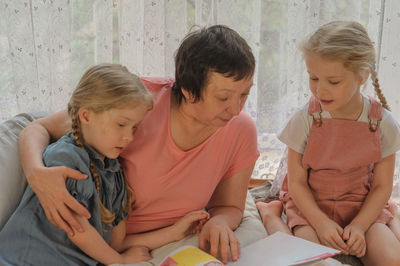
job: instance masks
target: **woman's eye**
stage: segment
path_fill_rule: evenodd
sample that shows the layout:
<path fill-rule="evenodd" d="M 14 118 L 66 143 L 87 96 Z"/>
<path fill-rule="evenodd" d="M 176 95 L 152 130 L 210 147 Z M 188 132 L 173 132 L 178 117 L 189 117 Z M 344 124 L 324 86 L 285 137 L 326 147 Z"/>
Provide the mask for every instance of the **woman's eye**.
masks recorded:
<path fill-rule="evenodd" d="M 336 82 L 330 81 L 329 83 L 333 85 L 335 85 L 339 84 L 339 81 L 334 81 Z"/>
<path fill-rule="evenodd" d="M 319 80 L 317 79 L 319 78 L 310 77 L 310 80 L 315 81 Z"/>
<path fill-rule="evenodd" d="M 220 98 L 219 100 L 223 102 L 228 100 L 228 98 Z"/>
<path fill-rule="evenodd" d="M 118 123 L 119 127 L 124 127 L 126 125 L 119 123 L 119 125 Z"/>

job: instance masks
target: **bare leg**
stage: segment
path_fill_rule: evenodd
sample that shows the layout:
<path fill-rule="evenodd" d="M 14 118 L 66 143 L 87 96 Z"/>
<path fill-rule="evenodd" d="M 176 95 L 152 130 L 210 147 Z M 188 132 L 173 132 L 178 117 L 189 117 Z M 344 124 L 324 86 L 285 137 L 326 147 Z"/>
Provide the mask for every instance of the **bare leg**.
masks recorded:
<path fill-rule="evenodd" d="M 257 202 L 256 205 L 262 219 L 264 226 L 268 233 L 270 235 L 276 232 L 283 232 L 287 234 L 292 235 L 288 227 L 281 218 L 281 215 L 283 210 L 283 206 L 281 202 L 277 200 L 268 203 L 262 202 Z"/>
<path fill-rule="evenodd" d="M 380 223 L 373 223 L 366 233 L 366 242 L 367 248 L 366 255 L 363 257 L 361 259 L 364 265 L 382 265 L 389 266 L 400 265 L 400 243 L 388 226 L 384 224 Z"/>
<path fill-rule="evenodd" d="M 315 243 L 320 244 L 320 242 L 315 230 L 309 225 L 298 225 L 293 228 L 294 234 L 296 236 Z"/>
<path fill-rule="evenodd" d="M 397 205 L 393 202 L 389 202 L 389 210 L 392 214 L 394 217 L 393 219 L 388 225 L 391 230 L 399 241 L 400 241 L 400 213 L 399 206 Z"/>

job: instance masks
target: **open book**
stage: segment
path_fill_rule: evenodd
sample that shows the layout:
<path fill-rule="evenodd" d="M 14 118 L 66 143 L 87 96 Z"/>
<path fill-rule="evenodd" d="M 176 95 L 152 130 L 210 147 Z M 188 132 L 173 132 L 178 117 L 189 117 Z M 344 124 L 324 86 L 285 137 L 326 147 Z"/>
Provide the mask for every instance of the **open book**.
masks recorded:
<path fill-rule="evenodd" d="M 229 262 L 228 265 L 239 266 L 244 266 L 255 265 L 259 266 L 264 265 L 285 266 L 290 265 L 310 265 L 318 260 L 324 259 L 340 253 L 340 251 L 311 242 L 300 238 L 278 232 L 258 241 L 242 248 L 240 259 L 235 262 Z M 177 265 L 194 266 L 220 266 L 224 265 L 221 261 L 196 247 L 187 245 L 175 250 L 168 256 L 164 259 L 160 266 L 173 266 Z"/>
<path fill-rule="evenodd" d="M 272 265 L 276 266 L 299 265 L 311 265 L 311 262 L 331 257 L 340 253 L 340 251 L 293 236 L 281 232 L 277 232 L 269 236 L 256 242 L 242 248 L 240 257 L 238 261 L 228 263 L 228 265 L 240 266 L 257 265 Z"/>

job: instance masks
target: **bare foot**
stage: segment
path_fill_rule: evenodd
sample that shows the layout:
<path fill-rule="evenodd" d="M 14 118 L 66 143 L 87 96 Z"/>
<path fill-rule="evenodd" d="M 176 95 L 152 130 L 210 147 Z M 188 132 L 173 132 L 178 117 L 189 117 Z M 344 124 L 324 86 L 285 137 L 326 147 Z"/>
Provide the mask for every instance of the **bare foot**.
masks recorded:
<path fill-rule="evenodd" d="M 282 203 L 279 201 L 272 201 L 268 203 L 262 202 L 258 202 L 257 201 L 256 206 L 259 212 L 265 228 L 267 230 L 268 234 L 272 234 L 279 231 L 279 232 L 283 232 L 288 234 L 292 234 L 291 233 L 288 227 L 281 218 L 283 207 Z"/>
<path fill-rule="evenodd" d="M 400 212 L 399 210 L 400 206 L 399 206 L 395 203 L 393 201 L 389 201 L 389 205 L 388 209 L 392 214 L 395 217 L 400 218 Z"/>
<path fill-rule="evenodd" d="M 263 221 L 265 220 L 263 219 L 274 217 L 281 217 L 283 209 L 283 205 L 282 205 L 281 201 L 275 200 L 267 203 L 263 202 L 257 202 L 256 205 L 257 208 Z"/>
<path fill-rule="evenodd" d="M 400 206 L 399 206 L 395 203 L 393 201 L 389 201 L 389 206 L 388 208 L 389 210 L 392 214 L 394 218 L 390 221 L 388 225 L 391 230 L 399 241 L 400 241 Z"/>

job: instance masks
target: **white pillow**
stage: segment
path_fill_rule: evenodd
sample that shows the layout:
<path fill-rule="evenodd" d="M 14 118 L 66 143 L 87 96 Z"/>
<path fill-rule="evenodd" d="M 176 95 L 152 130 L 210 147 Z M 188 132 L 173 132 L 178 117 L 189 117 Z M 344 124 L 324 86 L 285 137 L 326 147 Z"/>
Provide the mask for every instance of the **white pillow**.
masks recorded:
<path fill-rule="evenodd" d="M 20 162 L 18 150 L 18 135 L 30 122 L 45 115 L 45 113 L 22 113 L 0 124 L 0 230 L 18 205 L 25 189 L 26 185 L 26 179 L 23 173 Z"/>

